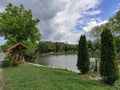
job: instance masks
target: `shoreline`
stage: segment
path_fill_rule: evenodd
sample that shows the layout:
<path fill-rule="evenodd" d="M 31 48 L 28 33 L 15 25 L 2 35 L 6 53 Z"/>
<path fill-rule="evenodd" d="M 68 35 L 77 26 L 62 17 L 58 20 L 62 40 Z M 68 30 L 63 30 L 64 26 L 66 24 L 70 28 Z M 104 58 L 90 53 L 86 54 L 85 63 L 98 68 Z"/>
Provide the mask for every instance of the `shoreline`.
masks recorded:
<path fill-rule="evenodd" d="M 61 67 L 50 66 L 46 66 L 38 64 L 27 62 L 28 64 L 40 67 L 50 68 L 54 68 L 58 69 L 65 70 L 77 73 L 80 73 L 80 71 L 77 71 L 69 69 L 63 67 L 59 68 Z"/>

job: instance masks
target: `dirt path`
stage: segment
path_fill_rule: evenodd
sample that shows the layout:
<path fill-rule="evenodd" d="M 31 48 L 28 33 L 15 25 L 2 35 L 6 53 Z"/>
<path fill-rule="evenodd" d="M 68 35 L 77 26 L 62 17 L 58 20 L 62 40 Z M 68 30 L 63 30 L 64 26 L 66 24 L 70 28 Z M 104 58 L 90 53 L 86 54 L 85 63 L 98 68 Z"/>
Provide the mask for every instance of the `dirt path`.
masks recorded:
<path fill-rule="evenodd" d="M 0 64 L 1 66 L 2 62 L 4 59 L 6 55 L 6 53 L 0 53 Z"/>
<path fill-rule="evenodd" d="M 6 53 L 0 53 L 0 64 L 1 66 L 2 62 L 4 59 L 6 55 Z M 3 79 L 3 70 L 0 66 L 0 83 Z M 2 90 L 2 86 L 0 86 L 0 90 Z"/>

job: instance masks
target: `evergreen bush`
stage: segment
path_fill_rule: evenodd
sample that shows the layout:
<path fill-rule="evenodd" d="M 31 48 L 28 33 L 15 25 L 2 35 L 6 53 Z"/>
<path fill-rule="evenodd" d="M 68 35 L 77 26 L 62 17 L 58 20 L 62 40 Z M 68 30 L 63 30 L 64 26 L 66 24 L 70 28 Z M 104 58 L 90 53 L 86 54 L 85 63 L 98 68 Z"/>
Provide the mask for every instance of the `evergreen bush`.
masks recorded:
<path fill-rule="evenodd" d="M 86 39 L 85 35 L 81 35 L 79 42 L 78 49 L 78 55 L 77 66 L 81 73 L 84 74 L 88 72 L 89 71 L 90 63 L 88 51 L 88 48 Z"/>
<path fill-rule="evenodd" d="M 101 35 L 101 54 L 100 59 L 101 57 L 100 66 L 100 73 L 103 78 L 104 82 L 108 84 L 112 84 L 110 85 L 114 84 L 114 82 L 118 79 L 119 73 L 118 69 L 118 65 L 116 53 L 116 49 L 115 45 L 114 38 L 110 30 L 108 29 L 104 29 Z"/>

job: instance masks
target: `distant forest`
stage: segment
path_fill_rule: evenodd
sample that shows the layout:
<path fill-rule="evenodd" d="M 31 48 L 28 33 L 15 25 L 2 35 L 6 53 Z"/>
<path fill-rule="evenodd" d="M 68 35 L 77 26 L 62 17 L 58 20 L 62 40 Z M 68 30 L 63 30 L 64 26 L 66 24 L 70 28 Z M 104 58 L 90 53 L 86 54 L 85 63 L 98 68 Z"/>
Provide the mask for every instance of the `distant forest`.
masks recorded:
<path fill-rule="evenodd" d="M 77 52 L 77 45 L 75 44 L 70 44 L 61 42 L 57 42 L 45 41 L 41 41 L 40 43 L 39 41 L 36 51 L 37 52 L 40 54 L 45 53 L 53 53 L 66 54 L 64 53 L 69 54 L 71 54 L 69 53 L 74 54 Z"/>

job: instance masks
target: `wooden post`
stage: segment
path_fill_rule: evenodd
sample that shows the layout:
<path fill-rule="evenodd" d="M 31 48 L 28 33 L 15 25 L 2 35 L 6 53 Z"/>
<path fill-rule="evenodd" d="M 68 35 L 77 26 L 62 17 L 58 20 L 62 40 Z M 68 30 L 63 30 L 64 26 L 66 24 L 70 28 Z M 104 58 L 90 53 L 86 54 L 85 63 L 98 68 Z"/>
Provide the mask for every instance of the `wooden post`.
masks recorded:
<path fill-rule="evenodd" d="M 15 53 L 13 52 L 10 58 L 10 68 L 12 66 L 14 58 L 15 58 Z"/>
<path fill-rule="evenodd" d="M 96 73 L 98 69 L 97 64 L 97 59 L 95 59 L 95 67 L 94 71 L 96 71 Z"/>
<path fill-rule="evenodd" d="M 25 64 L 25 60 L 23 55 L 21 51 L 21 53 L 22 63 L 26 66 Z"/>

